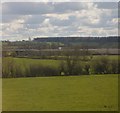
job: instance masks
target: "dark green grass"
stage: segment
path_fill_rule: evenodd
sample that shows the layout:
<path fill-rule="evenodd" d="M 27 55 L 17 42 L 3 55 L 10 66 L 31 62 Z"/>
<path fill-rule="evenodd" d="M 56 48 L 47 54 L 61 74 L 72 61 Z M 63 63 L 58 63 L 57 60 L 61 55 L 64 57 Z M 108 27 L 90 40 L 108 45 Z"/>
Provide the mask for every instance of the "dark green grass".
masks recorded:
<path fill-rule="evenodd" d="M 59 77 L 61 76 L 54 77 L 50 77 L 30 78 L 19 78 L 3 79 L 3 110 L 6 111 L 20 111 L 18 110 L 27 111 L 75 111 L 102 111 L 107 110 L 111 111 L 119 109 L 118 108 L 118 76 L 116 75 L 99 75 L 91 76 L 87 75 L 89 76 L 69 76 Z"/>
<path fill-rule="evenodd" d="M 102 55 L 108 58 L 110 60 L 119 60 L 120 59 L 120 55 Z M 98 59 L 99 59 L 103 56 L 101 55 L 94 55 L 93 58 L 93 60 Z"/>
<path fill-rule="evenodd" d="M 22 58 L 14 58 L 15 62 L 18 64 L 24 64 L 28 65 L 33 64 L 38 64 L 52 66 L 58 66 L 60 62 L 60 60 L 51 60 L 47 59 L 49 60 L 45 59 L 36 59 Z"/>

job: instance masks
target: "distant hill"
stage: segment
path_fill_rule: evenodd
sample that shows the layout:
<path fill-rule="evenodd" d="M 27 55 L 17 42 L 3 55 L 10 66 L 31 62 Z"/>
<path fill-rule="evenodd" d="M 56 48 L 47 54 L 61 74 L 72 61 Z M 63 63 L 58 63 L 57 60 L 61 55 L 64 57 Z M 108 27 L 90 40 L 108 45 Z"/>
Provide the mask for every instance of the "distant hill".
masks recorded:
<path fill-rule="evenodd" d="M 120 48 L 118 47 L 118 43 L 120 39 L 120 37 L 118 36 L 109 36 L 107 37 L 38 37 L 33 39 L 33 42 L 37 42 L 44 43 L 48 42 L 53 43 L 61 43 L 65 46 L 71 46 L 75 45 L 80 46 L 87 46 L 89 48 Z"/>
<path fill-rule="evenodd" d="M 117 36 L 110 36 L 108 37 L 38 37 L 33 39 L 33 41 L 38 42 L 55 42 L 70 43 L 75 43 L 78 42 L 76 43 L 81 42 L 105 42 L 103 43 L 108 42 L 118 42 L 119 40 L 118 41 L 119 37 Z"/>

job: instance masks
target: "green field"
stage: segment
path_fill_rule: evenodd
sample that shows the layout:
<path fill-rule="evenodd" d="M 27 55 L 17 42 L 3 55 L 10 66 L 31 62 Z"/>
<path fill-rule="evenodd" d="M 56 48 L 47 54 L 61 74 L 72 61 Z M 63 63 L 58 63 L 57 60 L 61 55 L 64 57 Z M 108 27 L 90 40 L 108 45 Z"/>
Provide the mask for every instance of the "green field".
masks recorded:
<path fill-rule="evenodd" d="M 103 56 L 105 56 L 111 60 L 119 60 L 120 56 L 120 55 L 107 55 L 109 56 L 105 55 Z M 97 56 L 93 56 L 93 60 L 96 59 L 102 58 L 101 57 L 101 55 L 95 55 Z"/>
<path fill-rule="evenodd" d="M 56 60 L 42 59 L 37 59 L 23 58 L 13 58 L 17 64 L 25 65 L 26 63 L 26 65 L 33 64 L 39 64 L 53 66 L 58 66 L 60 62 L 60 60 Z"/>
<path fill-rule="evenodd" d="M 3 110 L 6 111 L 20 111 L 18 110 L 27 111 L 75 111 L 100 111 L 107 110 L 111 111 L 119 109 L 118 108 L 118 75 L 94 75 L 90 76 L 72 76 L 66 77 L 68 76 L 46 77 L 26 78 L 19 78 L 3 79 Z"/>

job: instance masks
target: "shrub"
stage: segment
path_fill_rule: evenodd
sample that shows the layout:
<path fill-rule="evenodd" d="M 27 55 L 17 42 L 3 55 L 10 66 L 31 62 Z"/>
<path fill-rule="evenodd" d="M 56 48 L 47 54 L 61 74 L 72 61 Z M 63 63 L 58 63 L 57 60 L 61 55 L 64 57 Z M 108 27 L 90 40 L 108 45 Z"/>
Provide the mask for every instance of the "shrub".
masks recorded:
<path fill-rule="evenodd" d="M 70 59 L 69 61 L 65 62 L 67 61 L 62 61 L 59 68 L 60 68 L 60 73 L 63 75 L 81 75 L 83 73 L 82 66 L 80 62 L 75 62 L 75 65 L 74 62 L 73 63 Z"/>
<path fill-rule="evenodd" d="M 50 66 L 44 66 L 40 64 L 38 64 L 32 65 L 34 64 L 30 65 L 29 69 L 30 67 L 30 75 L 28 75 L 29 77 L 36 76 L 36 77 L 39 76 L 51 76 L 60 75 L 59 72 L 58 68 L 57 68 Z"/>
<path fill-rule="evenodd" d="M 112 60 L 110 63 L 110 70 L 111 74 L 118 74 L 120 72 L 119 69 L 119 61 L 117 60 Z"/>
<path fill-rule="evenodd" d="M 94 74 L 106 74 L 110 73 L 110 68 L 109 70 L 110 66 L 110 60 L 106 57 L 102 57 L 99 59 L 97 59 L 93 61 L 92 65 L 92 69 Z"/>
<path fill-rule="evenodd" d="M 73 75 L 82 75 L 83 73 L 83 65 L 82 67 L 81 62 L 78 62 L 75 66 L 73 70 Z"/>
<path fill-rule="evenodd" d="M 86 63 L 83 68 L 84 68 L 84 70 L 83 74 L 88 75 L 90 74 L 90 67 L 91 67 L 89 63 Z"/>
<path fill-rule="evenodd" d="M 15 65 L 14 59 L 9 57 L 10 58 L 3 58 L 2 61 L 2 77 L 4 78 L 11 77 L 15 77 L 14 69 Z"/>

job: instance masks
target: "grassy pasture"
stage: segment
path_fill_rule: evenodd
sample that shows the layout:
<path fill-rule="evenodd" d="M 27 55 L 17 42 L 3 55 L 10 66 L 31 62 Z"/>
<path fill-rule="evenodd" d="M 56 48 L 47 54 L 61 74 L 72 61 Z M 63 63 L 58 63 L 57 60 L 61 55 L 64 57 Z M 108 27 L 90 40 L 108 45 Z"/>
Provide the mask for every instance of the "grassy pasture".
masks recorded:
<path fill-rule="evenodd" d="M 105 57 L 109 58 L 111 60 L 119 60 L 120 56 L 118 55 L 109 55 Z M 101 58 L 101 55 L 95 55 L 97 56 L 93 56 L 93 60 Z"/>
<path fill-rule="evenodd" d="M 51 66 L 58 66 L 60 62 L 59 60 L 51 60 L 47 59 L 49 60 L 45 59 L 36 59 L 22 58 L 14 58 L 14 59 L 17 64 L 27 64 L 25 65 L 34 64 L 39 64 Z"/>
<path fill-rule="evenodd" d="M 104 111 L 110 111 L 117 110 L 118 108 L 118 76 L 116 75 L 93 75 L 89 76 L 69 76 L 45 77 L 24 78 L 17 78 L 3 79 L 3 110 L 6 111 L 20 111 L 18 110 L 27 111 L 75 111 Z"/>

